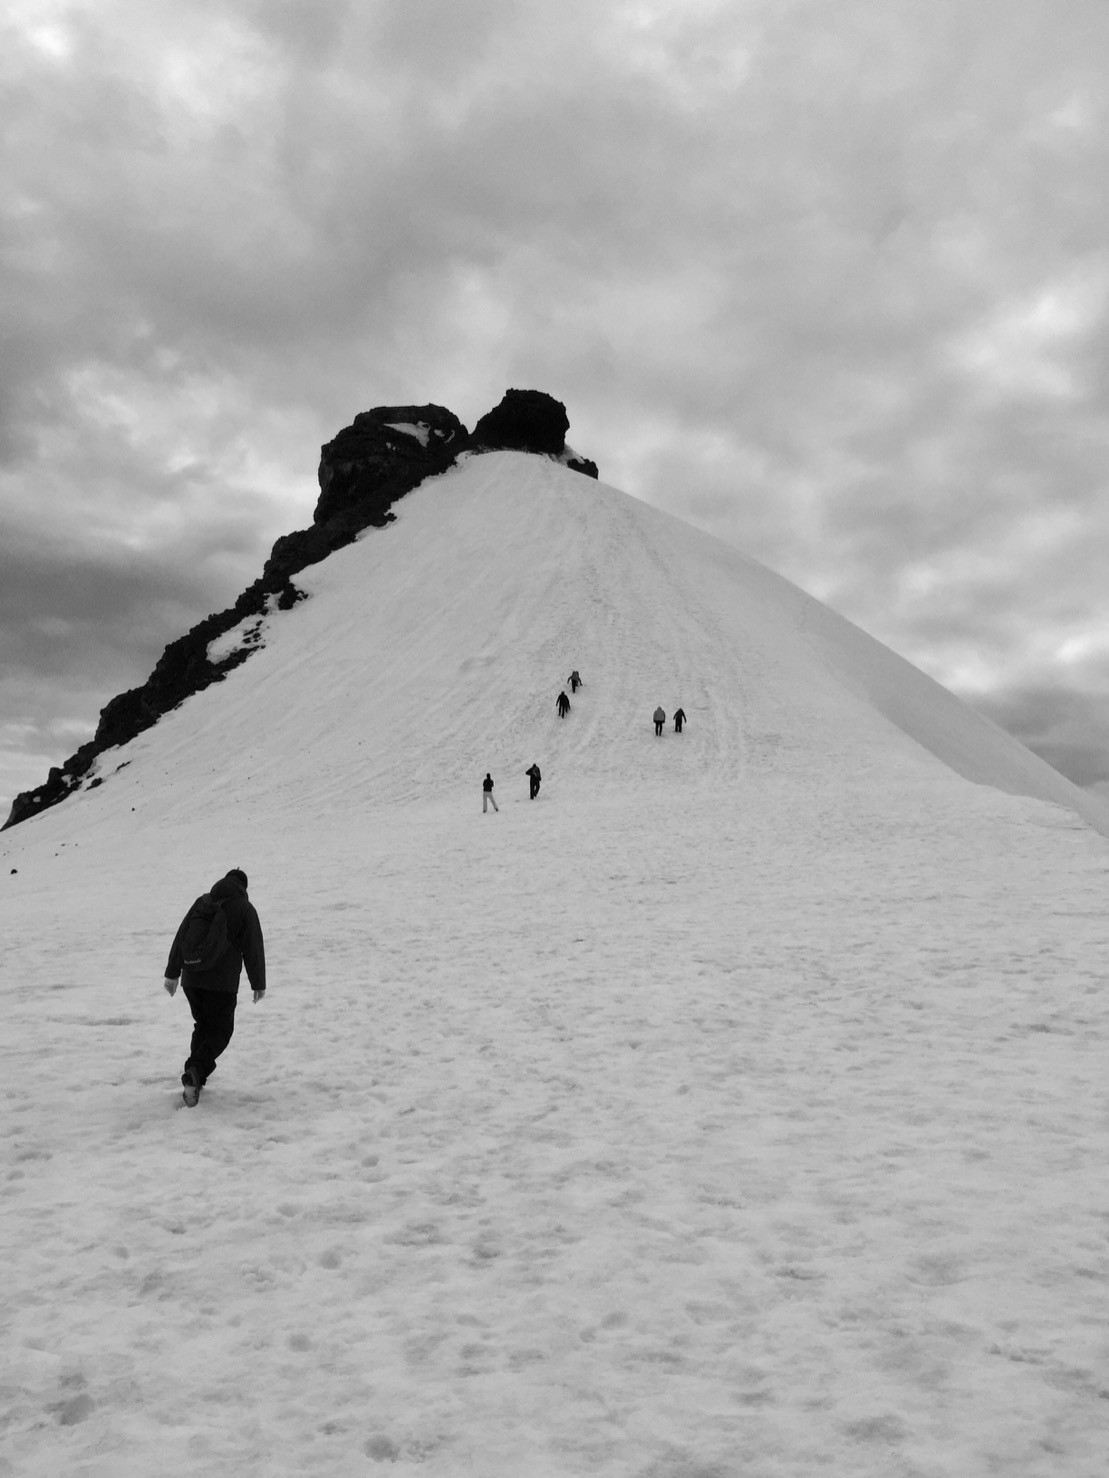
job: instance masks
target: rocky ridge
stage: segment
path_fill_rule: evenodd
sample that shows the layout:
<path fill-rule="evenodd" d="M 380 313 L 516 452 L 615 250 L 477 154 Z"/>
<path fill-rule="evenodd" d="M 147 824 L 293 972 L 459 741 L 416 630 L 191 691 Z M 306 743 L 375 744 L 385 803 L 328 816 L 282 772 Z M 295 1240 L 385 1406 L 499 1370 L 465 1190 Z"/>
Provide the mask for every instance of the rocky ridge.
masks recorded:
<path fill-rule="evenodd" d="M 84 784 L 97 756 L 134 738 L 183 701 L 221 679 L 258 649 L 261 618 L 305 598 L 291 577 L 352 541 L 367 527 L 383 527 L 393 520 L 392 505 L 426 478 L 446 472 L 463 452 L 478 453 L 509 449 L 549 456 L 588 476 L 598 477 L 596 464 L 577 455 L 564 443 L 569 424 L 564 405 L 542 391 L 509 389 L 498 406 L 479 419 L 472 434 L 452 412 L 438 405 L 378 407 L 361 413 L 322 448 L 318 474 L 320 492 L 310 527 L 278 537 L 260 575 L 229 608 L 205 618 L 167 646 L 146 682 L 111 699 L 102 710 L 94 736 L 60 766 L 52 767 L 43 785 L 17 795 L 3 829 L 13 826 L 60 802 Z M 102 783 L 98 776 L 86 782 L 91 787 Z"/>

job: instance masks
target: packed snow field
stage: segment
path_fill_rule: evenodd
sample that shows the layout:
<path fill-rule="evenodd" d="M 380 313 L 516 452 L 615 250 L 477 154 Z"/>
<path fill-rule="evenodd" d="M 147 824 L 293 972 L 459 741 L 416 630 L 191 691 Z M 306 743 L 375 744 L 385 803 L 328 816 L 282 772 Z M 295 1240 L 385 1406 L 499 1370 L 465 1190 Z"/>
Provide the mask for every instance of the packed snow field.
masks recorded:
<path fill-rule="evenodd" d="M 0 837 L 3 978 L 0 1475 L 392 1474 L 647 1478 L 978 1478 L 1101 1478 L 1109 1452 L 1109 1201 L 1106 1191 L 1104 896 L 1109 850 L 1096 809 L 1025 752 L 822 608 L 711 540 L 539 458 L 479 458 L 398 504 L 398 521 L 299 577 L 314 598 L 271 619 L 263 651 L 101 765 L 102 784 Z M 164 959 L 184 906 L 231 865 L 245 867 L 266 934 L 271 990 L 257 1006 L 241 991 L 237 1033 L 195 1110 L 181 1107 L 179 1076 L 189 1037 L 187 1004 L 161 992 Z M 649 716 L 656 703 L 688 712 L 688 731 L 655 739 Z M 563 722 L 553 702 L 574 665 L 586 681 Z M 501 812 L 481 815 L 480 781 L 491 769 Z M 522 771 L 536 759 L 545 779 L 533 803 Z"/>

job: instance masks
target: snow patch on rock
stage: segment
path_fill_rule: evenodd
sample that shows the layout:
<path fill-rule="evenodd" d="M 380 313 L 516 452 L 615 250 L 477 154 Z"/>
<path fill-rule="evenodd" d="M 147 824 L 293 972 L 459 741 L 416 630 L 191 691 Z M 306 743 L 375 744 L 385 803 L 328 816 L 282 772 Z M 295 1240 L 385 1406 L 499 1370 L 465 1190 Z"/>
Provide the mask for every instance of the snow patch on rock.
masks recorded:
<path fill-rule="evenodd" d="M 427 423 L 385 423 L 387 428 L 416 438 L 424 448 L 428 446 L 430 429 Z"/>

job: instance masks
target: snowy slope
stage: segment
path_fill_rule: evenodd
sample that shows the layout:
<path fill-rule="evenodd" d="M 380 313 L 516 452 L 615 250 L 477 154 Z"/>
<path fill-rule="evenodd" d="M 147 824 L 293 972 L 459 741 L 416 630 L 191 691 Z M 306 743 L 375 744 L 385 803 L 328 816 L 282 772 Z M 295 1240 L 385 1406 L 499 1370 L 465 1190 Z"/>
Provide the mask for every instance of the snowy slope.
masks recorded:
<path fill-rule="evenodd" d="M 582 786 L 727 785 L 804 765 L 831 776 L 929 771 L 933 756 L 975 782 L 1064 804 L 1109 835 L 1109 810 L 880 644 L 741 553 L 656 510 L 539 457 L 504 452 L 471 459 L 397 504 L 397 522 L 301 573 L 296 582 L 314 598 L 262 625 L 263 651 L 131 745 L 105 755 L 93 775 L 108 777 L 123 760 L 135 766 L 125 786 L 114 780 L 100 802 L 116 812 L 134 788 L 167 819 L 233 804 L 267 815 L 462 797 L 489 767 L 516 775 L 542 753 L 553 784 Z M 680 752 L 655 744 L 649 717 L 659 703 L 669 712 L 681 703 L 690 719 Z M 554 702 L 572 667 L 581 668 L 587 684 L 572 723 L 559 723 Z M 198 764 L 206 780 L 199 797 L 192 779 Z"/>
<path fill-rule="evenodd" d="M 297 577 L 313 598 L 264 622 L 264 650 L 126 747 L 101 757 L 101 785 L 0 836 L 2 1038 L 0 1475 L 393 1474 L 646 1478 L 986 1478 L 1088 1478 L 1105 1470 L 1109 1264 L 1104 1188 L 1105 820 L 1094 802 L 914 670 L 779 578 L 681 523 L 541 459 L 505 453 L 474 458 L 398 503 L 396 521 Z M 159 988 L 168 943 L 184 904 L 231 864 L 246 868 L 266 932 L 272 989 L 258 1007 L 244 995 L 236 1037 L 195 1111 L 177 1107 L 188 1011 Z M 690 715 L 686 733 L 653 736 L 655 704 Z M 586 684 L 561 722 L 553 702 L 575 665 Z M 492 770 L 502 811 L 482 816 L 479 779 Z M 533 805 L 522 770 L 535 759 L 545 779 Z"/>

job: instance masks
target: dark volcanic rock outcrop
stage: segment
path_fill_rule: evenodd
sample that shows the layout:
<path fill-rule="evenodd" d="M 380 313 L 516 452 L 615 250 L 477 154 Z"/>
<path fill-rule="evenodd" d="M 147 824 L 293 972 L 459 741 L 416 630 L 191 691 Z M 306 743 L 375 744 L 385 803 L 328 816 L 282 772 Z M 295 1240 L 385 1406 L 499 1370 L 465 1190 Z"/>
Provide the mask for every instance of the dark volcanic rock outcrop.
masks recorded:
<path fill-rule="evenodd" d="M 509 449 L 561 457 L 565 449 L 565 439 L 569 423 L 564 404 L 541 391 L 508 389 L 498 406 L 479 419 L 471 436 L 472 447 L 482 450 Z"/>
<path fill-rule="evenodd" d="M 283 574 L 272 579 L 260 578 L 244 591 L 232 607 L 203 619 L 185 635 L 168 644 L 145 684 L 116 696 L 102 709 L 94 738 L 80 748 L 60 767 L 52 767 L 43 786 L 17 795 L 3 830 L 57 803 L 77 788 L 100 752 L 128 742 L 193 693 L 203 690 L 249 657 L 256 646 L 256 634 L 246 633 L 242 644 L 229 655 L 213 661 L 207 652 L 212 641 L 253 616 L 261 617 L 273 608 L 286 609 L 304 597 Z"/>
<path fill-rule="evenodd" d="M 448 409 L 433 405 L 377 408 L 358 414 L 352 423 L 321 449 L 319 472 L 320 495 L 313 517 L 314 525 L 333 525 L 351 517 L 359 528 L 366 527 L 366 514 L 384 516 L 392 502 L 432 472 L 446 470 L 468 443 L 466 428 Z"/>
<path fill-rule="evenodd" d="M 558 460 L 571 469 L 593 478 L 599 477 L 597 465 L 566 447 L 565 438 L 569 425 L 564 405 L 546 393 L 533 390 L 509 389 L 498 406 L 479 419 L 470 438 L 471 448 L 476 451 L 515 450 L 547 455 Z"/>
<path fill-rule="evenodd" d="M 320 450 L 319 495 L 311 527 L 278 537 L 260 575 L 228 609 L 207 617 L 166 647 L 147 682 L 112 699 L 102 710 L 95 735 L 61 766 L 51 768 L 45 784 L 17 796 L 4 827 L 12 826 L 61 801 L 79 787 L 99 754 L 134 738 L 191 695 L 218 681 L 252 654 L 260 642 L 262 618 L 277 609 L 287 609 L 303 597 L 290 577 L 355 539 L 364 528 L 386 526 L 394 517 L 390 506 L 426 478 L 447 471 L 462 450 L 514 449 L 548 454 L 595 478 L 596 466 L 565 451 L 567 420 L 564 406 L 542 392 L 509 390 L 500 405 L 480 420 L 473 439 L 451 411 L 435 405 L 378 408 L 361 413 Z M 231 649 L 213 658 L 211 643 L 240 625 L 245 628 Z"/>
<path fill-rule="evenodd" d="M 318 475 L 320 490 L 311 528 L 279 537 L 263 570 L 263 582 L 286 578 L 353 540 L 365 527 L 380 527 L 392 520 L 391 504 L 429 476 L 446 471 L 469 442 L 465 426 L 449 410 L 433 404 L 420 407 L 381 407 L 357 414 L 353 423 L 322 447 Z"/>
<path fill-rule="evenodd" d="M 567 452 L 561 459 L 568 468 L 595 479 L 599 477 L 598 465 L 592 460 L 571 452 L 567 448 Z"/>

